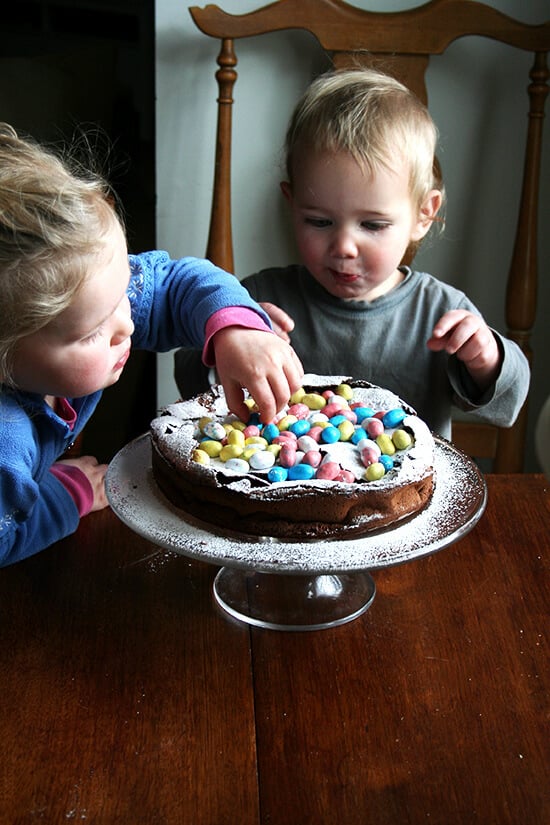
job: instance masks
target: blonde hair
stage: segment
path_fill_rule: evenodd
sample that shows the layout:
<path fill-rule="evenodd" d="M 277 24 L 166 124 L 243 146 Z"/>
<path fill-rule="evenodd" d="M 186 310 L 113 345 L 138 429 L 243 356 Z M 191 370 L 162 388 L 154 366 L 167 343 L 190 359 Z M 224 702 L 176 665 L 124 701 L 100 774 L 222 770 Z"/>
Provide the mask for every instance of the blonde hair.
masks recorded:
<path fill-rule="evenodd" d="M 0 124 L 0 292 L 2 308 L 0 318 L 0 382 L 10 385 L 13 352 L 18 340 L 44 327 L 70 305 L 90 270 L 91 260 L 101 252 L 105 236 L 118 216 L 109 200 L 112 196 L 107 183 L 100 175 L 79 166 L 75 160 L 66 159 L 29 139 L 21 139 L 9 124 Z"/>
<path fill-rule="evenodd" d="M 409 89 L 392 77 L 375 70 L 365 69 L 350 69 L 327 72 L 314 80 L 296 106 L 288 127 L 285 146 L 287 174 L 291 185 L 293 177 L 293 164 L 298 147 L 306 147 L 314 151 L 347 152 L 365 169 L 371 173 L 381 167 L 395 169 L 396 157 L 405 161 L 409 169 L 409 187 L 412 200 L 418 210 L 430 191 L 436 188 L 444 194 L 439 167 L 435 155 L 438 135 L 436 127 L 426 107 Z"/>

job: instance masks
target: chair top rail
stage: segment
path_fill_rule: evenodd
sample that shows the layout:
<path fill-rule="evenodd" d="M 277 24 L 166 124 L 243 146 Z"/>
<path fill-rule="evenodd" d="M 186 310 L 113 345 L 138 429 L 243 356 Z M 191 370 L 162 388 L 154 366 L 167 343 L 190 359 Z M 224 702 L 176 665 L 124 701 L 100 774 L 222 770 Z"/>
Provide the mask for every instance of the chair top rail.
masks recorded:
<path fill-rule="evenodd" d="M 189 9 L 195 23 L 202 32 L 213 37 L 237 39 L 287 29 L 306 29 L 315 36 L 323 48 L 329 51 L 344 51 L 363 50 L 362 44 L 369 42 L 368 52 L 395 54 L 395 43 L 400 42 L 399 54 L 442 54 L 455 39 L 473 35 L 488 37 L 528 51 L 550 51 L 550 21 L 537 25 L 523 23 L 508 16 L 494 8 L 473 0 L 434 0 L 416 8 L 399 12 L 372 12 L 355 7 L 342 0 L 278 0 L 252 12 L 236 15 L 227 13 L 216 5 L 194 6 Z"/>

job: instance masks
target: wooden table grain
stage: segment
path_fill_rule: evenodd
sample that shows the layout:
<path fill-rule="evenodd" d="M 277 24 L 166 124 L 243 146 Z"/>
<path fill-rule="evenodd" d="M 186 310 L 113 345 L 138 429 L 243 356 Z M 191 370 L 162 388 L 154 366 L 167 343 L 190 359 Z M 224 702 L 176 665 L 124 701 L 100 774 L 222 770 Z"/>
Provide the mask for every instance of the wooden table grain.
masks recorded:
<path fill-rule="evenodd" d="M 425 823 L 432 825 L 546 825 L 550 821 L 549 768 L 548 561 L 550 546 L 550 491 L 543 475 L 488 476 L 489 502 L 480 523 L 458 543 L 434 555 L 374 573 L 378 595 L 364 615 L 340 627 L 305 633 L 289 633 L 253 628 L 233 620 L 216 606 L 211 592 L 216 568 L 155 547 L 133 533 L 108 510 L 84 518 L 76 534 L 34 557 L 0 571 L 0 824 L 82 822 L 129 825 L 393 825 Z"/>

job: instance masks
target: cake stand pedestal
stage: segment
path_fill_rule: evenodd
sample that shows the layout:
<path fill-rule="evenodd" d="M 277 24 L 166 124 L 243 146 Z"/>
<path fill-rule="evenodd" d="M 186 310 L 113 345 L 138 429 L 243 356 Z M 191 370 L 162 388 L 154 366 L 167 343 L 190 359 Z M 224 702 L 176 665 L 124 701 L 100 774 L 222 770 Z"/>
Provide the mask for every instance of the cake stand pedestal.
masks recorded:
<path fill-rule="evenodd" d="M 253 626 L 271 629 L 297 631 L 329 628 L 351 621 L 366 611 L 375 599 L 376 587 L 369 571 L 410 561 L 434 553 L 455 542 L 472 529 L 484 512 L 487 495 L 485 480 L 473 461 L 447 441 L 435 436 L 435 489 L 430 503 L 418 515 L 361 538 L 318 542 L 285 542 L 269 537 L 255 538 L 237 533 L 218 534 L 215 527 L 197 521 L 172 505 L 158 489 L 152 475 L 150 438 L 147 433 L 124 447 L 111 462 L 106 477 L 107 496 L 113 510 L 132 530 L 160 547 L 219 566 L 213 587 L 214 599 L 228 614 Z"/>
<path fill-rule="evenodd" d="M 213 587 L 214 595 L 218 604 L 235 618 L 255 626 L 279 630 L 317 630 L 341 625 L 356 618 L 368 609 L 375 597 L 376 587 L 372 576 L 366 572 L 312 574 L 300 575 L 246 571 L 230 567 L 222 567 L 216 576 Z"/>

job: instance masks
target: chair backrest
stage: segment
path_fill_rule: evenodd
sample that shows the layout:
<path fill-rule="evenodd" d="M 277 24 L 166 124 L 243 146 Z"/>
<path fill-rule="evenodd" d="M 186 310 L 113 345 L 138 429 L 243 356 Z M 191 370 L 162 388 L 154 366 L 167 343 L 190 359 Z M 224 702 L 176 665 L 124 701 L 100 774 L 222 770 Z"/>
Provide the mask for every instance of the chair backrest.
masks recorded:
<path fill-rule="evenodd" d="M 213 197 L 207 257 L 229 271 L 234 271 L 231 214 L 231 143 L 233 88 L 237 78 L 235 40 L 290 29 L 303 29 L 313 34 L 336 68 L 361 65 L 376 67 L 394 75 L 427 103 L 425 73 L 431 56 L 441 54 L 457 39 L 467 36 L 483 36 L 533 53 L 533 62 L 527 83 L 526 109 L 528 113 L 524 169 L 515 242 L 507 283 L 505 317 L 508 337 L 517 342 L 531 362 L 532 356 L 530 341 L 536 313 L 538 200 L 545 98 L 548 91 L 547 53 L 550 49 L 550 22 L 539 25 L 529 25 L 515 20 L 488 6 L 473 0 L 434 0 L 414 9 L 400 12 L 368 12 L 340 0 L 278 0 L 248 13 L 237 15 L 227 13 L 214 5 L 190 8 L 191 17 L 203 33 L 221 40 L 216 77 L 219 88 L 217 138 Z M 527 433 L 527 402 L 513 427 L 505 429 L 475 422 L 453 421 L 453 441 L 472 457 L 493 459 L 494 472 L 522 472 Z"/>

